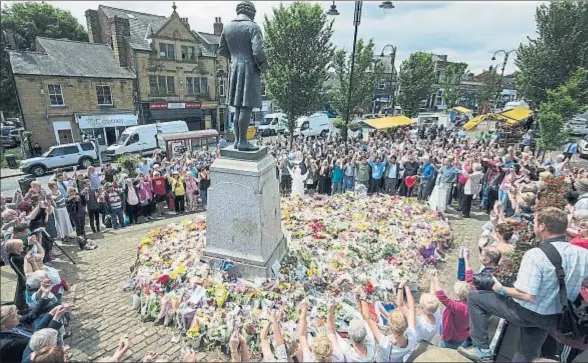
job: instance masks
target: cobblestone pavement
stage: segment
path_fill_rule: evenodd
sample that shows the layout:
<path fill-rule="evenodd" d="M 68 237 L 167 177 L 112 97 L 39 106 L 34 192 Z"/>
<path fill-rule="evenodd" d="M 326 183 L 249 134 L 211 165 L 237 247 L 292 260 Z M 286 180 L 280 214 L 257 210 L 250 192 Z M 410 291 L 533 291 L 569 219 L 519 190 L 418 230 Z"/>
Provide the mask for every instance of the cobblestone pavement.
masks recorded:
<path fill-rule="evenodd" d="M 180 361 L 184 343 L 172 343 L 171 339 L 176 330 L 141 322 L 139 314 L 131 310 L 131 292 L 122 292 L 122 285 L 129 274 L 129 268 L 133 265 L 139 241 L 150 229 L 196 216 L 192 215 L 166 219 L 130 227 L 115 232 L 110 230 L 95 237 L 89 236 L 97 241 L 99 247 L 92 251 L 81 251 L 75 246 L 68 244 L 63 247 L 78 264 L 74 266 L 62 256 L 55 266 L 62 270 L 62 276 L 70 282 L 72 288 L 64 300 L 74 305 L 73 316 L 73 336 L 65 341 L 72 347 L 73 361 L 87 361 L 112 355 L 120 338 L 127 335 L 133 344 L 124 361 L 140 361 L 147 351 L 155 349 L 165 361 Z M 485 214 L 474 211 L 472 219 L 459 219 L 454 212 L 447 213 L 454 233 L 456 246 L 465 245 L 474 251 L 481 226 L 487 218 Z M 457 254 L 455 247 L 447 256 L 447 261 L 441 269 L 441 281 L 451 296 L 453 283 L 456 279 Z M 10 269 L 2 267 L 2 302 L 7 301 L 13 297 L 15 285 L 15 275 Z M 198 355 L 199 361 L 223 361 L 227 359 L 219 353 L 207 353 L 203 352 Z"/>

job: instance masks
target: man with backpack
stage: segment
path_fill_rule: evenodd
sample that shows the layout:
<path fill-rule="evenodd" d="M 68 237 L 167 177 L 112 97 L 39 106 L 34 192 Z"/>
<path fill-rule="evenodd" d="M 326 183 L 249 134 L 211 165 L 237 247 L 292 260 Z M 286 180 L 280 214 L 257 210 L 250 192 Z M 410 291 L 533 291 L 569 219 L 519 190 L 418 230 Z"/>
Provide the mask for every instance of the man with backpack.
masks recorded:
<path fill-rule="evenodd" d="M 542 242 L 540 246 L 529 250 L 524 254 L 514 287 L 505 287 L 495 279 L 493 291 L 476 291 L 467 295 L 470 323 L 470 332 L 473 346 L 468 348 L 458 348 L 461 354 L 477 362 L 493 362 L 493 352 L 489 349 L 488 328 L 488 319 L 493 315 L 504 319 L 520 329 L 518 348 L 512 360 L 519 362 L 530 362 L 540 356 L 541 348 L 549 333 L 558 335 L 568 334 L 566 338 L 572 338 L 581 341 L 588 338 L 588 321 L 579 319 L 586 311 L 586 305 L 581 305 L 578 309 L 573 303 L 578 300 L 583 281 L 588 275 L 588 250 L 568 243 L 565 236 L 568 221 L 566 212 L 555 207 L 548 207 L 537 212 L 534 217 L 534 233 Z"/>

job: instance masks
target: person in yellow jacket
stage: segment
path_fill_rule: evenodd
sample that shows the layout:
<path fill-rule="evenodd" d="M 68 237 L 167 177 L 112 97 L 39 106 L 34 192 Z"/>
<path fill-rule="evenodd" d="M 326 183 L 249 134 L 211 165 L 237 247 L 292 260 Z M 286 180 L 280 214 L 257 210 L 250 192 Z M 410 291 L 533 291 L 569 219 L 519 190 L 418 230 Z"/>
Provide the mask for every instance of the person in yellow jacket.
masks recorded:
<path fill-rule="evenodd" d="M 178 171 L 175 169 L 171 176 L 168 177 L 168 181 L 174 198 L 175 210 L 177 214 L 185 212 L 185 202 L 186 188 L 184 180 L 180 175 Z"/>

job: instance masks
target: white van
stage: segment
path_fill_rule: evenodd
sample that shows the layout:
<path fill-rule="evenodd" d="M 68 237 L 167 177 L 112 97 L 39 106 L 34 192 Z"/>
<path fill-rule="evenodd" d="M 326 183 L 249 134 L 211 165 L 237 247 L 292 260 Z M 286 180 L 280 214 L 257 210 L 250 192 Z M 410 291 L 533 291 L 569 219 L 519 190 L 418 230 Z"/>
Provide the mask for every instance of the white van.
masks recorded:
<path fill-rule="evenodd" d="M 296 122 L 296 126 L 294 130 L 294 137 L 301 135 L 307 137 L 318 137 L 316 136 L 326 137 L 329 133 L 333 132 L 333 125 L 327 114 L 321 113 L 316 113 L 312 115 L 299 118 Z"/>
<path fill-rule="evenodd" d="M 136 153 L 148 155 L 158 146 L 155 137 L 159 129 L 159 134 L 164 134 L 188 132 L 188 127 L 185 121 L 172 121 L 158 124 L 150 124 L 130 127 L 124 130 L 115 144 L 109 146 L 106 151 L 106 155 L 111 158 L 128 153 Z"/>
<path fill-rule="evenodd" d="M 287 127 L 287 116 L 283 113 L 275 113 L 271 114 L 267 114 L 259 125 L 258 128 L 258 133 L 262 136 L 274 136 L 279 133 L 283 133 Z"/>
<path fill-rule="evenodd" d="M 454 126 L 450 119 L 449 113 L 443 112 L 420 112 L 417 117 L 417 126 L 423 126 L 427 129 L 433 126 L 433 125 L 442 126 L 447 130 L 453 130 Z"/>

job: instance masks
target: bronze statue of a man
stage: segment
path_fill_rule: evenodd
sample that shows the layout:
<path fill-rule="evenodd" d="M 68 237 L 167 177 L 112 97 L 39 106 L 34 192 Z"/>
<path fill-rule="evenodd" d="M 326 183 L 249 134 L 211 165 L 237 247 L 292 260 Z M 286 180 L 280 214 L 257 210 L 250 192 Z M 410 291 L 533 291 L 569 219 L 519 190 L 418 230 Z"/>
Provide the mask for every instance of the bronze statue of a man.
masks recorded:
<path fill-rule="evenodd" d="M 261 108 L 261 74 L 268 66 L 266 61 L 263 47 L 262 34 L 260 27 L 253 21 L 256 13 L 255 5 L 249 1 L 242 1 L 236 8 L 237 16 L 233 21 L 226 25 L 220 39 L 219 54 L 230 59 L 228 104 L 235 108 L 234 122 L 235 140 L 235 149 L 242 151 L 253 151 L 260 148 L 247 141 L 247 131 L 251 114 L 253 108 Z"/>

